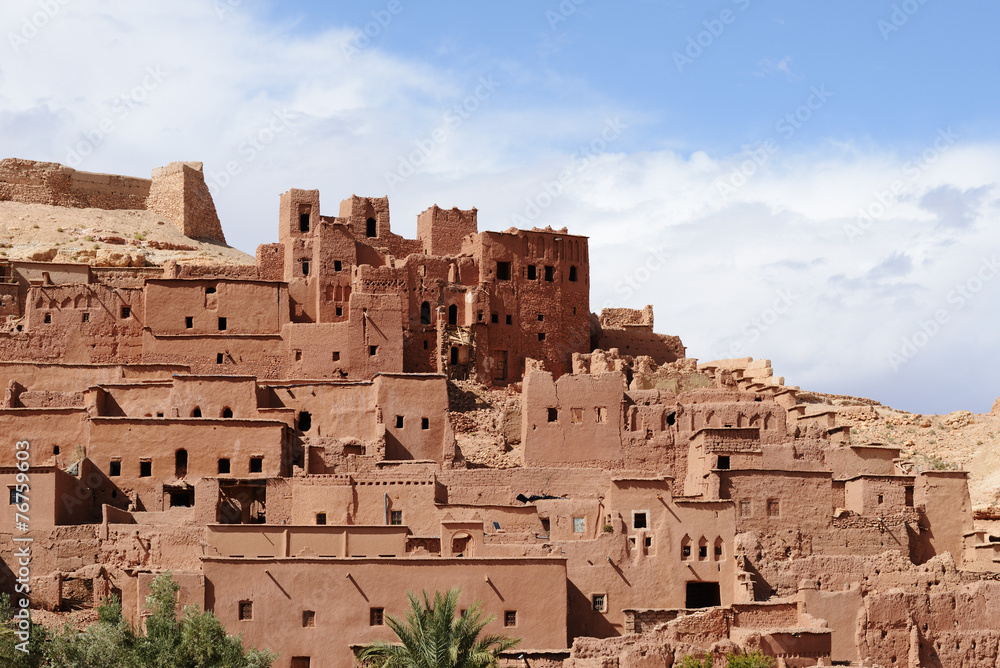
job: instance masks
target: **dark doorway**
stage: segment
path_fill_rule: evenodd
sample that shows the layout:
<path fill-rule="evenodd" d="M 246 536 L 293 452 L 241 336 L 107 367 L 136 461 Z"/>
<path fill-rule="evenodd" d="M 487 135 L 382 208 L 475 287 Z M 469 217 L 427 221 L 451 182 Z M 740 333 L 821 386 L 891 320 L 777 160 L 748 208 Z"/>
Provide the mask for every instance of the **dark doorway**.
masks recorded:
<path fill-rule="evenodd" d="M 457 325 L 458 309 L 457 305 L 452 304 L 448 308 L 448 325 Z"/>
<path fill-rule="evenodd" d="M 302 410 L 299 414 L 299 430 L 303 432 L 309 431 L 311 428 L 311 413 Z"/>
<path fill-rule="evenodd" d="M 451 365 L 457 365 L 459 362 L 459 352 L 458 347 L 452 346 L 450 352 L 450 361 Z"/>
<path fill-rule="evenodd" d="M 170 507 L 193 507 L 194 503 L 194 495 L 193 490 L 189 489 L 181 490 L 169 491 L 169 503 Z"/>
<path fill-rule="evenodd" d="M 421 325 L 431 325 L 431 311 L 429 302 L 424 301 L 421 305 L 420 310 L 420 321 Z"/>
<path fill-rule="evenodd" d="M 377 236 L 377 222 L 375 218 L 369 217 L 366 222 L 366 237 L 373 238 Z"/>
<path fill-rule="evenodd" d="M 686 609 L 713 607 L 721 605 L 720 586 L 718 582 L 688 582 L 686 590 Z"/>

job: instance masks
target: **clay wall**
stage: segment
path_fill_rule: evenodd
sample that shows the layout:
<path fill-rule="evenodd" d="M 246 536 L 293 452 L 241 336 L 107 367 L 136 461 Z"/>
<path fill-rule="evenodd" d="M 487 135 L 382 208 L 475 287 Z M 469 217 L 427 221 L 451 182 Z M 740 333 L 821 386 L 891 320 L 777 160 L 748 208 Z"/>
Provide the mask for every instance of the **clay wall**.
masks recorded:
<path fill-rule="evenodd" d="M 147 317 L 146 325 L 154 336 L 230 336 L 239 334 L 276 335 L 288 320 L 287 296 L 279 283 L 240 281 L 149 280 L 146 284 L 145 296 Z"/>
<path fill-rule="evenodd" d="M 177 365 L 94 365 L 50 364 L 27 361 L 1 361 L 0 366 L 0 386 L 7 387 L 12 379 L 29 389 L 47 390 L 61 392 L 80 392 L 91 386 L 106 383 L 112 383 L 124 380 L 168 379 L 175 374 L 186 372 L 188 367 Z"/>
<path fill-rule="evenodd" d="M 867 475 L 847 480 L 845 484 L 845 503 L 844 507 L 860 515 L 872 515 L 881 516 L 905 512 L 906 507 L 913 508 L 913 494 L 914 478 L 910 476 L 874 476 Z M 906 493 L 906 487 L 910 488 L 909 494 Z"/>
<path fill-rule="evenodd" d="M 12 532 L 18 521 L 26 521 L 15 516 L 19 510 L 12 495 L 19 490 L 24 495 L 16 497 L 17 505 L 27 502 L 29 511 L 25 516 L 32 531 L 48 532 L 57 526 L 83 524 L 95 521 L 89 488 L 77 478 L 56 467 L 32 466 L 29 472 L 29 487 L 19 486 L 17 479 L 18 469 L 5 466 L 0 468 L 0 490 L 6 502 L 0 505 L 0 522 Z M 66 503 L 67 498 L 82 501 Z"/>
<path fill-rule="evenodd" d="M 831 473 L 824 472 L 744 470 L 718 471 L 721 498 L 733 500 L 738 532 L 754 532 L 762 544 L 769 558 L 797 557 L 812 554 L 814 537 L 831 532 L 832 522 Z"/>
<path fill-rule="evenodd" d="M 922 537 L 923 560 L 949 551 L 958 565 L 962 563 L 964 551 L 964 534 L 971 532 L 973 528 L 971 503 L 967 482 L 968 472 L 960 471 L 925 471 L 918 476 L 915 482 L 915 504 L 922 507 L 924 520 L 929 529 Z"/>
<path fill-rule="evenodd" d="M 175 376 L 170 383 L 163 382 L 125 385 L 101 385 L 104 395 L 101 416 L 114 417 L 197 417 L 212 418 L 231 417 L 238 419 L 252 419 L 258 417 L 255 379 L 250 377 L 200 376 Z"/>
<path fill-rule="evenodd" d="M 315 311 L 319 322 L 337 322 L 346 321 L 350 316 L 350 294 L 354 288 L 352 284 L 354 268 L 357 264 L 357 244 L 344 225 L 322 222 L 317 230 L 310 270 L 309 281 L 315 283 L 314 293 L 317 301 Z"/>
<path fill-rule="evenodd" d="M 302 556 L 336 557 L 340 558 L 355 557 L 403 556 L 405 551 L 407 527 L 363 526 L 258 525 L 254 526 L 213 524 L 206 528 L 207 555 L 229 558 L 282 558 Z"/>
<path fill-rule="evenodd" d="M 207 239 L 225 243 L 225 239 L 212 197 L 205 181 L 202 162 L 175 162 L 163 167 L 154 169 L 148 188 L 148 198 L 144 206 L 131 208 L 145 208 L 168 219 L 187 237 Z"/>
<path fill-rule="evenodd" d="M 539 467 L 490 470 L 486 469 L 444 469 L 436 475 L 447 491 L 446 502 L 450 504 L 496 504 L 500 505 L 513 503 L 518 494 L 530 495 L 569 496 L 595 496 L 608 487 L 610 479 L 610 471 L 598 468 Z"/>
<path fill-rule="evenodd" d="M 78 458 L 77 447 L 86 444 L 86 410 L 81 408 L 15 408 L 0 410 L 0 430 L 10 438 L 10 447 L 0 448 L 0 466 L 16 466 L 14 442 L 23 440 L 31 443 L 31 457 L 30 462 L 33 467 L 52 464 L 63 466 L 69 465 Z"/>
<path fill-rule="evenodd" d="M 759 429 L 761 445 L 780 444 L 787 439 L 785 422 L 786 412 L 781 406 L 773 402 L 742 401 L 738 400 L 724 401 L 725 395 L 708 395 L 716 401 L 704 402 L 693 402 L 689 400 L 695 398 L 694 393 L 683 393 L 678 400 L 680 404 L 677 414 L 678 433 L 681 438 L 689 438 L 700 429 L 751 428 Z"/>
<path fill-rule="evenodd" d="M 625 382 L 623 374 L 615 373 L 596 375 L 563 375 L 556 381 L 550 372 L 531 372 L 525 378 L 523 387 L 521 440 L 526 464 L 535 465 L 559 462 L 616 461 L 622 459 L 621 432 Z"/>
<path fill-rule="evenodd" d="M 436 486 L 433 479 L 416 473 L 413 477 L 401 476 L 352 476 L 354 502 L 348 507 L 351 514 L 349 518 L 351 524 L 378 525 L 389 525 L 393 520 L 393 511 L 399 513 L 400 521 L 416 535 L 440 535 L 442 511 L 436 507 Z M 479 523 L 480 535 L 483 530 L 482 519 Z"/>
<path fill-rule="evenodd" d="M 483 307 L 484 313 L 488 309 L 490 321 L 485 332 L 486 346 L 479 349 L 484 358 L 477 363 L 481 381 L 489 384 L 496 380 L 494 371 L 506 352 L 508 381 L 515 381 L 523 375 L 525 358 L 540 360 L 556 377 L 572 370 L 572 354 L 590 351 L 589 274 L 586 238 L 547 231 L 534 230 L 511 233 L 482 232 L 473 244 L 467 244 L 463 252 L 473 252 L 479 266 L 480 283 L 488 283 L 489 297 Z M 510 277 L 505 279 L 497 274 L 502 269 Z"/>
<path fill-rule="evenodd" d="M 382 415 L 382 421 L 385 426 L 387 460 L 432 460 L 440 463 L 453 460 L 455 456 L 455 438 L 448 419 L 449 408 L 446 378 L 439 375 L 429 375 L 377 374 L 374 382 L 376 401 Z"/>
<path fill-rule="evenodd" d="M 237 560 L 205 558 L 206 606 L 216 614 L 231 634 L 242 633 L 250 645 L 266 638 L 268 647 L 280 652 L 283 657 L 312 657 L 332 667 L 352 668 L 355 664 L 351 647 L 379 639 L 393 641 L 395 637 L 385 624 L 372 625 L 374 608 L 400 618 L 409 607 L 405 592 L 444 591 L 456 586 L 463 591 L 459 606 L 464 609 L 474 601 L 482 601 L 484 612 L 495 618 L 483 632 L 521 636 L 524 648 L 558 648 L 566 646 L 566 568 L 564 559 L 434 559 L 405 558 L 389 561 L 378 559 L 315 559 Z M 239 620 L 240 602 L 252 602 L 252 620 Z M 303 610 L 315 612 L 312 626 L 303 623 Z"/>
<path fill-rule="evenodd" d="M 442 209 L 435 205 L 418 214 L 417 223 L 417 239 L 421 241 L 426 253 L 430 255 L 443 256 L 457 255 L 461 252 L 463 240 L 466 236 L 477 234 L 477 209 L 463 210 L 456 208 L 448 210 Z"/>
<path fill-rule="evenodd" d="M 356 240 L 383 255 L 404 259 L 412 254 L 425 252 L 423 241 L 406 239 L 391 232 L 388 197 L 377 198 L 353 196 L 340 203 L 338 218 L 342 220 Z M 368 220 L 374 220 L 374 235 L 369 234 Z M 359 256 L 359 264 L 366 263 Z M 374 266 L 374 262 L 366 262 Z"/>
<path fill-rule="evenodd" d="M 151 185 L 151 180 L 130 177 L 78 171 L 58 164 L 16 159 L 0 159 L 0 200 L 78 208 L 119 209 L 145 209 Z"/>
<path fill-rule="evenodd" d="M 87 456 L 117 490 L 138 501 L 139 510 L 159 511 L 164 509 L 163 486 L 205 477 L 220 476 L 219 459 L 230 459 L 230 476 L 242 479 L 264 479 L 288 474 L 285 432 L 286 426 L 281 422 L 213 419 L 207 418 L 165 418 L 93 418 L 90 422 Z M 177 451 L 186 450 L 186 466 L 184 471 L 179 470 Z M 114 477 L 111 465 L 112 460 L 118 461 L 120 474 Z M 254 457 L 260 459 L 259 472 L 251 471 Z M 142 461 L 149 461 L 148 476 L 143 470 Z"/>
<path fill-rule="evenodd" d="M 851 445 L 846 447 L 829 448 L 824 452 L 826 461 L 832 469 L 835 478 L 850 478 L 860 475 L 892 475 L 895 471 L 894 460 L 899 457 L 899 448 L 869 445 Z"/>

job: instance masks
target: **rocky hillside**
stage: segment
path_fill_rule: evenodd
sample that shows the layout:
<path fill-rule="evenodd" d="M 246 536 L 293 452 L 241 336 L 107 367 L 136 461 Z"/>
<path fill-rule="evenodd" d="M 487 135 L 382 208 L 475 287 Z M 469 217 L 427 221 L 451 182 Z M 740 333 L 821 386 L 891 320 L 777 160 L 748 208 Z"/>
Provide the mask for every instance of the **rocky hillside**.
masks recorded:
<path fill-rule="evenodd" d="M 152 211 L 84 209 L 1 201 L 0 206 L 0 259 L 6 258 L 38 261 L 77 262 L 100 266 L 136 266 L 159 265 L 170 259 L 183 264 L 212 264 L 231 265 L 254 264 L 254 257 L 218 242 L 202 241 L 184 236 L 170 221 Z"/>

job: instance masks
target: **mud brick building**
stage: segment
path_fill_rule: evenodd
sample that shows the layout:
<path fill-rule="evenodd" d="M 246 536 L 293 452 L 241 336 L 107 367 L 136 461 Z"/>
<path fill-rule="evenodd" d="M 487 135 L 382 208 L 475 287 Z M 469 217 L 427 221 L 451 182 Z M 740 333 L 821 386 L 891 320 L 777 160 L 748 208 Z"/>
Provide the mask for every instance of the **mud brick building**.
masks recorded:
<path fill-rule="evenodd" d="M 6 390 L 0 408 L 0 479 L 12 503 L 0 506 L 0 588 L 12 587 L 16 440 L 31 443 L 34 607 L 62 611 L 91 606 L 118 594 L 130 619 L 141 622 L 147 585 L 166 569 L 182 584 L 181 600 L 214 611 L 232 633 L 279 652 L 282 668 L 352 667 L 354 647 L 391 637 L 384 615 L 404 612 L 406 591 L 462 586 L 464 606 L 478 599 L 494 618 L 487 630 L 524 638 L 507 665 L 580 668 L 671 664 L 687 653 L 760 648 L 786 666 L 842 664 L 992 666 L 1000 657 L 995 600 L 1000 541 L 973 515 L 964 471 L 920 471 L 893 446 L 854 442 L 835 409 L 775 377 L 767 360 L 737 359 L 697 364 L 677 337 L 654 333 L 652 308 L 589 310 L 590 256 L 586 237 L 550 229 L 479 231 L 476 210 L 429 208 L 418 216 L 416 240 L 391 232 L 388 199 L 350 196 L 332 216 L 321 215 L 319 191 L 293 189 L 279 196 L 277 243 L 259 246 L 253 265 L 167 263 L 114 269 L 77 263 L 6 260 L 0 263 L 0 384 Z M 189 235 L 224 240 L 199 163 L 174 163 L 146 179 L 81 173 L 58 165 L 0 160 L 0 200 L 49 207 L 153 212 Z M 508 459 L 503 467 L 471 462 L 469 446 L 477 429 L 493 435 Z M 460 398 L 477 383 L 482 396 L 498 398 L 496 424 L 475 423 Z"/>

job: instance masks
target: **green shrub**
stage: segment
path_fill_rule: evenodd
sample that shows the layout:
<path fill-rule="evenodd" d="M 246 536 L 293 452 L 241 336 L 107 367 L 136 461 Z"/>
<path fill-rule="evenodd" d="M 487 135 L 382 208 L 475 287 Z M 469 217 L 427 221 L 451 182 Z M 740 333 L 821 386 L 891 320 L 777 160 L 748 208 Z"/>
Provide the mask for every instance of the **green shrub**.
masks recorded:
<path fill-rule="evenodd" d="M 712 659 L 709 653 L 705 653 L 700 655 L 685 655 L 679 663 L 679 668 L 712 668 Z"/>
<path fill-rule="evenodd" d="M 773 658 L 766 655 L 760 650 L 755 651 L 747 654 L 739 654 L 731 653 L 727 655 L 727 668 L 773 668 L 775 661 Z"/>

